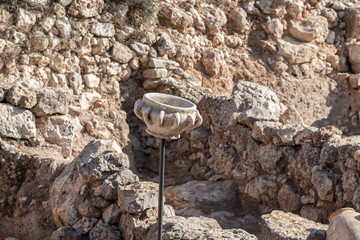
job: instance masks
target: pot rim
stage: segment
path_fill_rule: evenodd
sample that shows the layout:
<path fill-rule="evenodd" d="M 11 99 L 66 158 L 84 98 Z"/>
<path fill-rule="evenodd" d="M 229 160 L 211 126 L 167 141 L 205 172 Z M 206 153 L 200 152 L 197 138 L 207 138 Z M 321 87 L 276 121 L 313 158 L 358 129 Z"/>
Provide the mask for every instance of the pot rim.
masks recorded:
<path fill-rule="evenodd" d="M 157 107 L 160 109 L 166 110 L 166 109 L 170 110 L 174 110 L 180 112 L 187 112 L 192 111 L 196 109 L 196 105 L 187 99 L 172 95 L 161 93 L 151 92 L 153 93 L 147 93 L 143 95 L 144 100 L 148 102 L 155 107 Z M 186 107 L 181 107 L 168 104 L 155 100 L 154 97 L 159 96 L 160 94 L 160 97 L 163 97 L 171 99 L 178 101 L 180 101 L 185 104 L 190 106 Z"/>
<path fill-rule="evenodd" d="M 337 210 L 330 215 L 329 219 L 329 223 L 331 223 L 335 217 L 339 215 L 344 212 L 355 212 L 355 210 L 354 209 L 349 207 L 344 207 L 346 208 L 342 208 Z"/>

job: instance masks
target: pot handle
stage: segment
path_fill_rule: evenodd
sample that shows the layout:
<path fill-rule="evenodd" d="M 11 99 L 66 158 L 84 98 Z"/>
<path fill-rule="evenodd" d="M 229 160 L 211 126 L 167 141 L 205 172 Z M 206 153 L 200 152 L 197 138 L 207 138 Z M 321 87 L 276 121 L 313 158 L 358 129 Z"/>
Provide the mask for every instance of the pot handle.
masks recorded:
<path fill-rule="evenodd" d="M 134 107 L 134 112 L 137 117 L 142 120 L 143 120 L 142 108 L 143 108 L 145 104 L 144 103 L 142 100 L 143 99 L 140 99 L 136 101 Z"/>
<path fill-rule="evenodd" d="M 196 110 L 196 121 L 194 126 L 193 129 L 197 128 L 203 123 L 203 119 L 198 110 Z"/>

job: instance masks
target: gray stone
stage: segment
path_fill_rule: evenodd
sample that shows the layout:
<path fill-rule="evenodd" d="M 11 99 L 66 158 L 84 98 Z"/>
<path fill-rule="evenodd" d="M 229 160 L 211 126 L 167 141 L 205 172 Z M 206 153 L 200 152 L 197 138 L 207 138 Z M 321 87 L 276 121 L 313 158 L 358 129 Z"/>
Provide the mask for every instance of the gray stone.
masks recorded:
<path fill-rule="evenodd" d="M 98 22 L 92 26 L 91 33 L 92 33 L 97 36 L 102 37 L 113 37 L 115 34 L 115 28 L 113 24 L 109 23 L 102 23 Z"/>
<path fill-rule="evenodd" d="M 159 78 L 163 78 L 167 77 L 168 73 L 167 69 L 163 68 L 158 68 L 154 69 L 146 69 L 143 73 L 143 77 L 145 78 L 154 79 Z"/>
<path fill-rule="evenodd" d="M 1 102 L 5 99 L 6 93 L 4 89 L 2 88 L 0 88 L 0 102 Z"/>
<path fill-rule="evenodd" d="M 251 197 L 257 200 L 267 201 L 271 201 L 277 197 L 278 189 L 278 187 L 274 177 L 270 176 L 259 176 L 247 184 L 245 188 L 245 193 Z"/>
<path fill-rule="evenodd" d="M 121 212 L 119 207 L 115 204 L 112 204 L 104 210 L 102 214 L 102 219 L 103 219 L 105 223 L 111 224 L 115 224 L 119 223 Z"/>
<path fill-rule="evenodd" d="M 155 68 L 163 68 L 167 69 L 172 70 L 179 68 L 179 63 L 175 62 L 175 61 L 160 59 L 150 58 L 148 63 L 148 67 Z"/>
<path fill-rule="evenodd" d="M 165 190 L 165 196 L 168 202 L 177 208 L 209 209 L 218 208 L 224 208 L 232 203 L 236 201 L 235 189 L 235 185 L 230 181 L 208 182 L 210 181 L 196 181 L 194 180 L 181 185 L 168 187 Z"/>
<path fill-rule="evenodd" d="M 23 31 L 29 31 L 31 28 L 36 22 L 36 16 L 32 13 L 24 9 L 20 8 L 17 14 L 16 23 L 17 28 L 22 30 Z"/>
<path fill-rule="evenodd" d="M 0 136 L 6 137 L 17 138 L 31 138 L 36 136 L 35 117 L 30 111 L 21 109 L 8 104 L 0 104 L 0 113 L 1 111 L 0 120 Z"/>
<path fill-rule="evenodd" d="M 110 48 L 110 42 L 108 38 L 101 38 L 96 40 L 96 44 L 93 44 L 92 50 L 92 54 L 101 55 L 107 52 Z"/>
<path fill-rule="evenodd" d="M 38 51 L 43 51 L 47 49 L 49 44 L 49 41 L 47 37 L 43 32 L 39 31 L 38 30 L 35 34 L 35 35 L 32 42 L 33 46 L 34 49 Z"/>
<path fill-rule="evenodd" d="M 69 105 L 72 100 L 71 92 L 65 89 L 49 88 L 44 88 L 40 90 L 37 90 L 37 104 L 33 107 L 31 111 L 37 116 L 43 116 L 55 114 L 67 114 Z"/>
<path fill-rule="evenodd" d="M 241 123 L 245 123 L 249 124 L 255 121 L 261 120 L 272 121 L 278 121 L 280 113 L 280 107 L 279 100 L 276 94 L 267 87 L 258 85 L 254 83 L 243 81 L 239 81 L 235 86 L 233 95 L 241 98 L 243 102 L 242 109 L 237 117 L 237 121 Z"/>
<path fill-rule="evenodd" d="M 210 35 L 214 35 L 220 32 L 221 32 L 222 27 L 226 24 L 227 20 L 226 14 L 219 8 L 215 8 L 211 10 L 209 14 L 208 12 L 205 17 L 205 22 Z"/>
<path fill-rule="evenodd" d="M 343 2 L 339 1 L 335 1 L 337 2 L 333 2 L 332 7 L 335 11 L 343 11 L 345 10 L 345 6 Z"/>
<path fill-rule="evenodd" d="M 29 109 L 35 106 L 37 102 L 36 94 L 35 91 L 22 85 L 15 85 L 7 92 L 6 97 L 6 101 L 12 104 L 13 105 Z"/>
<path fill-rule="evenodd" d="M 93 218 L 83 217 L 82 219 L 77 222 L 73 225 L 74 230 L 78 233 L 80 233 L 84 235 L 88 233 L 96 224 L 98 220 L 99 219 Z"/>
<path fill-rule="evenodd" d="M 53 116 L 49 117 L 41 118 L 37 121 L 37 127 L 45 139 L 46 140 L 61 147 L 61 152 L 63 157 L 70 157 L 72 153 L 73 142 L 75 134 L 75 123 L 70 116 L 66 115 L 64 116 Z"/>
<path fill-rule="evenodd" d="M 119 62 L 120 63 L 128 63 L 135 55 L 135 53 L 126 46 L 118 42 L 115 42 L 113 47 L 112 54 L 112 59 Z"/>
<path fill-rule="evenodd" d="M 312 174 L 311 181 L 315 189 L 320 200 L 326 201 L 330 201 L 330 203 L 333 199 L 334 194 L 333 183 L 331 179 L 327 170 L 322 166 L 314 166 L 312 170 Z"/>
<path fill-rule="evenodd" d="M 90 240 L 117 240 L 121 239 L 121 234 L 120 230 L 116 227 L 115 226 L 111 226 L 105 223 L 103 223 L 100 221 L 89 233 Z"/>
<path fill-rule="evenodd" d="M 76 17 L 83 17 L 87 18 L 94 17 L 100 14 L 101 13 L 103 8 L 104 8 L 104 1 L 102 0 L 73 0 L 70 6 L 69 11 L 70 14 Z"/>
<path fill-rule="evenodd" d="M 192 17 L 180 9 L 172 7 L 171 5 L 167 4 L 163 4 L 161 9 L 159 10 L 158 17 L 160 24 L 167 26 L 169 26 L 183 32 L 184 31 L 189 28 L 193 25 L 193 21 Z"/>
<path fill-rule="evenodd" d="M 65 226 L 65 227 L 58 228 L 57 230 L 53 232 L 50 238 L 50 240 L 82 240 L 83 238 L 82 234 L 75 231 L 73 228 Z"/>
<path fill-rule="evenodd" d="M 50 205 L 53 215 L 55 224 L 59 227 L 66 225 L 67 226 L 71 226 L 81 219 L 75 207 L 75 200 L 78 198 L 82 188 L 87 184 L 86 180 L 80 176 L 77 170 L 79 166 L 97 157 L 106 151 L 118 153 L 122 153 L 122 151 L 118 144 L 114 141 L 108 140 L 94 140 L 88 144 L 74 160 L 70 164 L 66 166 L 61 175 L 56 178 L 50 188 Z"/>
<path fill-rule="evenodd" d="M 271 0 L 260 0 L 256 2 L 256 6 L 258 6 L 264 13 L 269 15 L 273 15 L 277 17 L 282 17 L 286 14 L 285 5 L 285 1 Z"/>
<path fill-rule="evenodd" d="M 158 184 L 151 182 L 141 182 L 137 183 L 118 188 L 118 204 L 122 212 L 133 213 L 138 213 L 150 208 L 154 208 L 157 207 L 158 201 Z"/>
<path fill-rule="evenodd" d="M 50 4 L 50 0 L 26 0 L 26 3 L 30 5 L 29 6 L 40 8 L 42 8 L 48 6 Z"/>
<path fill-rule="evenodd" d="M 150 49 L 149 45 L 144 44 L 139 42 L 135 42 L 130 45 L 130 47 L 139 55 L 144 55 L 149 54 L 147 53 L 151 50 Z"/>
<path fill-rule="evenodd" d="M 67 18 L 64 18 L 56 20 L 55 25 L 58 29 L 60 32 L 61 37 L 65 38 L 69 38 L 71 37 L 72 29 L 71 25 L 68 19 Z"/>
<path fill-rule="evenodd" d="M 125 168 L 130 168 L 130 163 L 128 157 L 125 153 L 114 153 L 110 152 L 108 153 L 104 153 L 92 159 L 85 163 L 80 165 L 78 169 L 80 174 L 87 182 L 92 183 L 90 182 L 105 180 L 109 176 L 117 173 Z"/>
<path fill-rule="evenodd" d="M 171 38 L 167 33 L 163 32 L 160 35 L 160 37 L 157 43 L 157 49 L 160 55 L 170 54 L 174 54 L 175 52 L 175 47 L 174 43 Z"/>
<path fill-rule="evenodd" d="M 78 95 L 80 94 L 84 86 L 83 83 L 82 75 L 76 72 L 71 72 L 73 73 L 70 73 L 68 78 L 70 87 L 71 87 L 75 94 Z"/>
<path fill-rule="evenodd" d="M 301 199 L 300 195 L 296 192 L 294 188 L 286 184 L 280 188 L 278 195 L 278 199 L 280 207 L 280 209 L 281 209 L 286 212 L 298 212 L 300 209 L 302 205 L 301 203 Z"/>
<path fill-rule="evenodd" d="M 246 11 L 242 8 L 235 8 L 237 9 L 233 9 L 229 14 L 229 20 L 231 24 L 233 30 L 239 33 L 242 33 L 246 31 L 250 30 L 250 25 L 248 21 L 247 20 L 247 15 Z"/>
<path fill-rule="evenodd" d="M 328 23 L 328 27 L 330 28 L 335 27 L 338 23 L 338 16 L 336 11 L 330 8 L 325 8 L 322 13 L 323 16 L 327 19 Z"/>
<path fill-rule="evenodd" d="M 316 42 L 321 43 L 325 41 L 327 37 L 328 33 L 328 23 L 327 19 L 321 16 L 317 16 L 309 19 L 304 20 L 300 20 L 293 23 L 289 29 L 290 34 L 295 38 L 301 41 L 310 42 L 314 40 L 316 40 Z"/>
<path fill-rule="evenodd" d="M 306 219 L 294 214 L 282 212 L 282 211 L 275 210 L 268 214 L 261 216 L 260 226 L 262 232 L 261 239 L 266 240 L 271 240 L 275 239 L 280 240 L 290 240 L 288 239 L 297 240 L 326 240 L 326 235 L 327 225 L 322 224 Z"/>
<path fill-rule="evenodd" d="M 97 88 L 99 86 L 100 82 L 100 78 L 93 74 L 86 74 L 85 76 L 84 74 L 84 79 L 85 85 L 89 88 Z"/>
<path fill-rule="evenodd" d="M 278 54 L 284 57 L 288 60 L 290 64 L 296 64 L 309 62 L 317 56 L 318 48 L 317 46 L 310 43 L 303 43 L 290 39 L 285 39 L 281 40 L 278 40 L 277 44 L 278 46 Z"/>
<path fill-rule="evenodd" d="M 73 0 L 60 0 L 59 3 L 64 6 L 67 6 L 71 4 Z"/>
<path fill-rule="evenodd" d="M 42 27 L 45 32 L 47 32 L 51 30 L 55 23 L 55 19 L 51 17 L 47 17 L 43 20 L 42 25 Z"/>

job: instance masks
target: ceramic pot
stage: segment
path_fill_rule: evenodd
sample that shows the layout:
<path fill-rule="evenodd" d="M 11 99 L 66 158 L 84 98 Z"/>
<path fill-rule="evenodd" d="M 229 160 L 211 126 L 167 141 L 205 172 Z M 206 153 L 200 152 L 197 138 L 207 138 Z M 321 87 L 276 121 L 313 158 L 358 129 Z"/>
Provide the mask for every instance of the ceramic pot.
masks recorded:
<path fill-rule="evenodd" d="M 153 136 L 164 139 L 177 139 L 180 137 L 180 133 L 184 131 L 194 129 L 200 126 L 203 120 L 197 109 L 195 104 L 183 98 L 171 95 L 159 93 L 148 93 L 143 95 L 143 99 L 137 100 L 134 107 L 134 111 L 137 117 L 144 121 L 147 127 L 146 131 Z"/>
<path fill-rule="evenodd" d="M 360 240 L 360 213 L 356 212 L 351 208 L 343 208 L 334 212 L 329 218 L 330 223 L 327 231 L 326 238 L 328 240 Z"/>

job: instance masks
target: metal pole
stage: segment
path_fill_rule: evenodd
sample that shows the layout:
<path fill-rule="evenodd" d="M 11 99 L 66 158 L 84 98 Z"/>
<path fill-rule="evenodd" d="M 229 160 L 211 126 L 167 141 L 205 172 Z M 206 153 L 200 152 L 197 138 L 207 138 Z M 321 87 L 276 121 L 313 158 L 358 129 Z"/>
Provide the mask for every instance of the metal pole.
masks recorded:
<path fill-rule="evenodd" d="M 161 240 L 162 238 L 162 232 L 163 212 L 163 205 L 164 185 L 165 165 L 165 147 L 166 141 L 165 139 L 161 139 L 160 156 L 159 176 L 160 177 L 159 184 L 159 192 L 158 211 L 158 240 Z"/>

